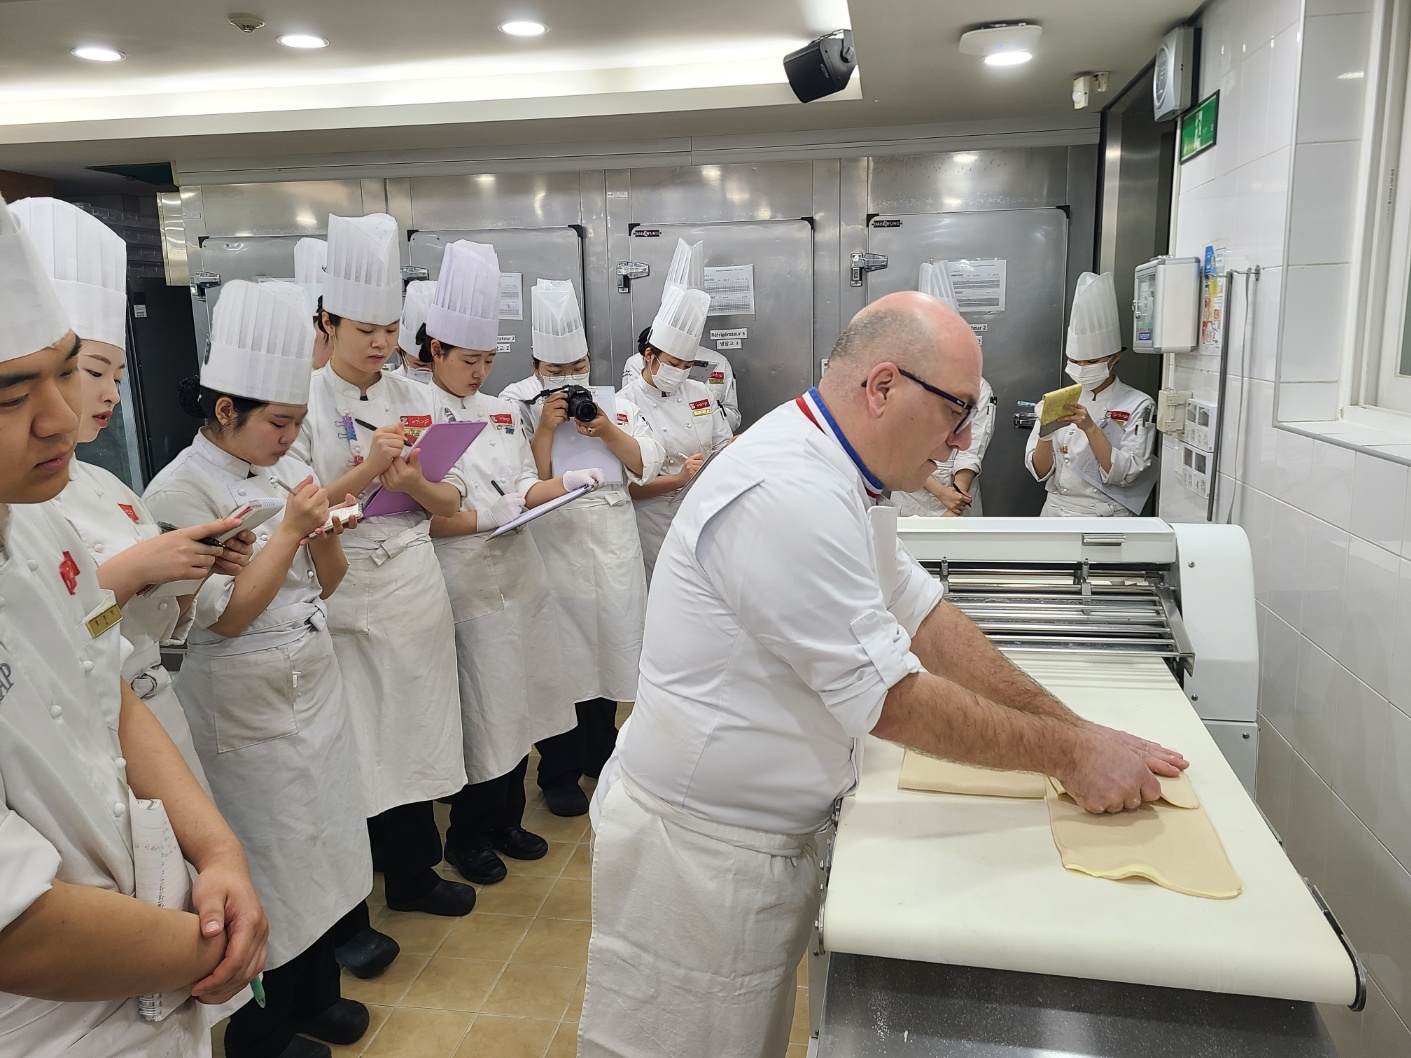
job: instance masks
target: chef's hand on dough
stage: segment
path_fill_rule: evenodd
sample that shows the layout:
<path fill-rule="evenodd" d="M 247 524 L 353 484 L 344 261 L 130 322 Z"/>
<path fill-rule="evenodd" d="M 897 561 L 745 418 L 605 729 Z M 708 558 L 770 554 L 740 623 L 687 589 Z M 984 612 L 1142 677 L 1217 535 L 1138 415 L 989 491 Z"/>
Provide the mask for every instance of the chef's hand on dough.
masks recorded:
<path fill-rule="evenodd" d="M 1155 801 L 1161 797 L 1161 785 L 1139 752 L 1093 726 L 1081 732 L 1070 773 L 1056 776 L 1076 802 L 1093 815 L 1139 808 L 1146 801 Z"/>
<path fill-rule="evenodd" d="M 1160 776 L 1176 777 L 1189 766 L 1189 762 L 1179 753 L 1127 732 L 1100 725 L 1094 725 L 1098 730 L 1141 755 L 1152 772 Z"/>

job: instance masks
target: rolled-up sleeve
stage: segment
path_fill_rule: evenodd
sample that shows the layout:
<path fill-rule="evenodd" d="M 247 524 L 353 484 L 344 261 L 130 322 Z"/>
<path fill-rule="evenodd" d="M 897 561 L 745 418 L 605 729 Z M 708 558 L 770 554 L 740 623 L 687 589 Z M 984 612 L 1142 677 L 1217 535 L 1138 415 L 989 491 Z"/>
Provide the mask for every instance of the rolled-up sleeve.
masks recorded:
<path fill-rule="evenodd" d="M 1103 481 L 1108 484 L 1122 486 L 1131 484 L 1152 462 L 1156 432 L 1153 428 L 1152 415 L 1154 406 L 1149 400 L 1132 413 L 1131 420 L 1124 428 L 1120 444 L 1114 444 L 1110 469 L 1103 473 Z"/>
<path fill-rule="evenodd" d="M 4 777 L 0 774 L 0 929 L 6 928 L 21 915 L 41 896 L 51 888 L 60 866 L 60 855 L 57 849 L 11 807 L 5 798 Z"/>
<path fill-rule="evenodd" d="M 914 636 L 926 618 L 945 595 L 940 581 L 925 570 L 898 540 L 896 545 L 897 581 L 887 608 L 910 636 Z"/>
<path fill-rule="evenodd" d="M 665 450 L 662 444 L 654 438 L 650 427 L 637 405 L 622 399 L 620 393 L 616 400 L 616 411 L 619 415 L 625 412 L 629 418 L 626 430 L 639 444 L 643 466 L 642 475 L 635 475 L 624 466 L 624 474 L 627 481 L 633 484 L 642 485 L 651 483 L 660 472 L 665 458 Z"/>
<path fill-rule="evenodd" d="M 849 736 L 860 737 L 876 726 L 889 688 L 923 667 L 911 650 L 911 635 L 883 600 L 877 571 L 870 560 L 870 526 L 843 494 L 815 494 L 802 487 L 770 490 L 751 489 L 707 525 L 697 541 L 696 560 L 747 633 L 792 669 L 819 698 Z M 905 569 L 898 585 L 908 610 L 922 605 L 920 593 Z M 808 532 L 767 532 L 765 527 L 805 526 Z"/>
<path fill-rule="evenodd" d="M 957 451 L 953 460 L 953 471 L 970 470 L 978 475 L 995 427 L 997 410 L 992 391 L 987 382 L 982 381 L 979 403 L 971 428 L 971 442 L 968 448 L 962 451 Z"/>

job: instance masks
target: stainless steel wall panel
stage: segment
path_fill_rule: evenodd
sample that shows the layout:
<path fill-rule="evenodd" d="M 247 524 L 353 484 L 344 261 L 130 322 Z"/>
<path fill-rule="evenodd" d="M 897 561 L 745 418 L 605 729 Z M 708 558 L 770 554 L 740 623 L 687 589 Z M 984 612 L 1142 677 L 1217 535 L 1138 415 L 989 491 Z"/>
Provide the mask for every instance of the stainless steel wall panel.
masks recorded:
<path fill-rule="evenodd" d="M 410 179 L 411 209 L 411 227 L 416 230 L 478 229 L 504 227 L 537 228 L 581 224 L 580 177 L 577 171 L 558 172 L 489 173 L 455 176 L 418 177 Z"/>
<path fill-rule="evenodd" d="M 816 351 L 820 360 L 827 358 L 837 337 L 866 302 L 866 286 L 852 287 L 850 280 L 850 255 L 854 252 L 865 252 L 868 247 L 867 200 L 870 172 L 870 160 L 865 158 L 843 160 L 840 171 L 840 243 L 838 271 L 834 278 L 838 292 L 839 310 L 838 329 L 828 343 Z"/>
<path fill-rule="evenodd" d="M 205 232 L 213 236 L 317 235 L 327 232 L 327 215 L 361 216 L 365 214 L 363 182 L 355 180 L 220 185 L 204 187 Z"/>
<path fill-rule="evenodd" d="M 1024 208 L 1067 205 L 1069 193 L 1067 147 L 979 150 L 934 154 L 872 158 L 867 211 L 871 214 L 895 214 Z"/>
<path fill-rule="evenodd" d="M 821 360 L 835 342 L 840 329 L 840 292 L 838 278 L 841 268 L 840 220 L 842 163 L 837 160 L 818 160 L 813 163 L 813 266 L 814 308 L 813 319 L 814 381 L 821 376 Z"/>
<path fill-rule="evenodd" d="M 630 170 L 632 212 L 636 218 L 650 217 L 657 224 L 695 224 L 805 218 L 813 209 L 813 184 L 812 163 L 808 161 L 643 168 Z"/>
<path fill-rule="evenodd" d="M 599 385 L 615 385 L 620 376 L 620 366 L 613 364 L 611 314 L 615 285 L 612 280 L 612 266 L 610 261 L 605 173 L 600 170 L 580 172 L 579 177 L 583 265 L 585 278 L 592 277 L 583 286 L 583 309 L 592 365 L 593 383 Z"/>

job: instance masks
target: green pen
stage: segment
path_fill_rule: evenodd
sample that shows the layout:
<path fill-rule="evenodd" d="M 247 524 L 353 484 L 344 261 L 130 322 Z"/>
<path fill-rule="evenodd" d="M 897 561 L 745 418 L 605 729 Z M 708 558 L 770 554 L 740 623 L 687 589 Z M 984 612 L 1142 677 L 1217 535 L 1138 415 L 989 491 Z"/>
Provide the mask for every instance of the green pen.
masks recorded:
<path fill-rule="evenodd" d="M 262 981 L 262 974 L 257 974 L 249 983 L 252 991 L 254 1000 L 261 1009 L 266 1008 L 266 996 Z"/>

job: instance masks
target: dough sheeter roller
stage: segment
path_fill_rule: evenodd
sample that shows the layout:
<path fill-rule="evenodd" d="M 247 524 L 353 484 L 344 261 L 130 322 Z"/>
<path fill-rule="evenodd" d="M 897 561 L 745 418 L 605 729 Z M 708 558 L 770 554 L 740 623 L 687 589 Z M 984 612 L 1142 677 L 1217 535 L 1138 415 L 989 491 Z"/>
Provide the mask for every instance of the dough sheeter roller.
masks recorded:
<path fill-rule="evenodd" d="M 1189 758 L 1197 791 L 1244 886 L 1233 900 L 1208 900 L 1175 893 L 1143 881 L 1112 882 L 1064 870 L 1056 852 L 1044 803 L 898 790 L 902 748 L 870 737 L 863 742 L 860 786 L 841 802 L 835 835 L 825 859 L 825 895 L 810 965 L 812 1053 L 821 1058 L 893 1056 L 1169 1058 L 1226 1054 L 1291 1058 L 1336 1055 L 1315 1004 L 1361 1005 L 1365 992 L 1360 962 L 1317 893 L 1298 875 L 1254 801 L 1258 665 L 1252 571 L 1247 537 L 1236 526 L 1170 525 L 1158 519 L 901 519 L 896 530 L 907 549 L 946 586 L 948 600 L 968 614 L 1007 655 L 1078 714 L 1175 747 Z"/>

